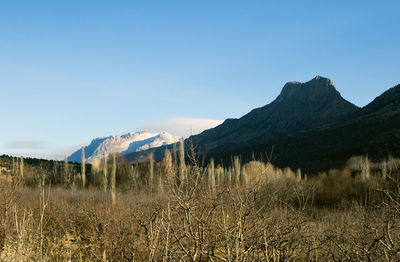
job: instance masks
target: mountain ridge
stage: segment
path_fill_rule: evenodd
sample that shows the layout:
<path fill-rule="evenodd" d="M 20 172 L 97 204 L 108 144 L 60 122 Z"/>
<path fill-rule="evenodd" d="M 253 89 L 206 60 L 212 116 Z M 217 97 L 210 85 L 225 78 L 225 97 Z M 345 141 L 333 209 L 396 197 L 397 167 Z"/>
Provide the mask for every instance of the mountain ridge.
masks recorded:
<path fill-rule="evenodd" d="M 195 142 L 201 144 L 206 153 L 207 152 L 228 144 L 237 144 L 236 140 L 241 143 L 246 142 L 255 137 L 264 136 L 268 136 L 272 138 L 286 134 L 314 128 L 316 125 L 320 127 L 340 120 L 359 109 L 359 108 L 341 97 L 340 93 L 336 89 L 330 79 L 318 76 L 313 79 L 305 83 L 295 82 L 289 82 L 284 85 L 281 92 L 275 100 L 264 106 L 252 110 L 239 119 L 230 119 L 213 129 L 209 129 L 198 135 L 191 137 Z M 339 113 L 335 112 L 336 108 L 340 109 Z M 249 137 L 243 139 L 243 134 Z M 222 139 L 220 144 L 215 142 Z M 302 107 L 302 111 L 297 109 Z"/>
<path fill-rule="evenodd" d="M 263 156 L 265 161 L 265 153 L 273 153 L 272 162 L 279 166 L 288 166 L 313 171 L 342 167 L 351 155 L 367 155 L 380 160 L 390 154 L 400 157 L 400 85 L 391 88 L 376 98 L 367 105 L 361 108 L 342 98 L 330 79 L 318 76 L 307 82 L 289 82 L 285 84 L 277 98 L 269 104 L 252 110 L 241 118 L 235 119 L 227 119 L 220 125 L 191 137 L 184 142 L 188 145 L 192 142 L 200 155 L 230 164 L 232 155 L 240 155 L 243 161 L 250 161 L 255 157 Z M 151 153 L 156 157 L 161 158 L 165 150 L 172 147 L 166 146 L 161 148 L 154 148 L 150 150 L 126 155 L 128 161 L 134 161 Z"/>
<path fill-rule="evenodd" d="M 138 132 L 132 132 L 119 136 L 98 137 L 93 139 L 90 144 L 84 147 L 86 160 L 90 163 L 95 159 L 100 159 L 109 154 L 114 153 L 118 153 L 122 155 L 145 150 L 152 148 L 177 142 L 180 138 L 180 137 L 172 135 L 164 131 L 157 133 L 152 133 L 145 131 L 140 131 Z M 80 163 L 82 154 L 82 148 L 73 153 L 68 157 L 68 161 Z"/>

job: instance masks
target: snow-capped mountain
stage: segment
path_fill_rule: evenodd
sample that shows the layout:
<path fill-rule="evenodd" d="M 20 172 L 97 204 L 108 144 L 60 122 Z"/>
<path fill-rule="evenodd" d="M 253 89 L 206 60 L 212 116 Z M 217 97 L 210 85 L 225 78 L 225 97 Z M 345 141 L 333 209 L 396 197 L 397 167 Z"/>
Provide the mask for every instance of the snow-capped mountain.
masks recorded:
<path fill-rule="evenodd" d="M 85 155 L 87 162 L 92 162 L 95 158 L 100 159 L 107 155 L 111 153 L 119 153 L 123 155 L 165 145 L 171 144 L 179 141 L 180 137 L 172 135 L 166 132 L 155 133 L 151 133 L 146 131 L 141 131 L 139 132 L 133 132 L 125 134 L 121 136 L 116 136 L 102 137 L 93 139 L 89 145 L 84 147 Z M 68 156 L 68 160 L 72 162 L 76 162 L 80 163 L 81 161 L 82 150 L 80 149 Z"/>

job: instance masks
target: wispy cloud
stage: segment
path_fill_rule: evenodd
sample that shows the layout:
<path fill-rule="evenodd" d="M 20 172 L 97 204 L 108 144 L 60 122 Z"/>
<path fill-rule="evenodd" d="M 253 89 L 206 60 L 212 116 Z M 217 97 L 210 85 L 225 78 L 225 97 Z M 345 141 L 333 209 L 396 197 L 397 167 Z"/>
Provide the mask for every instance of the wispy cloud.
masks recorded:
<path fill-rule="evenodd" d="M 156 123 L 140 126 L 139 125 L 138 130 L 147 130 L 153 132 L 166 131 L 172 134 L 184 137 L 188 137 L 192 135 L 198 134 L 207 129 L 212 128 L 222 123 L 222 120 L 209 119 L 197 118 L 169 118 Z"/>
<path fill-rule="evenodd" d="M 60 160 L 64 159 L 64 155 L 69 155 L 80 148 L 80 146 L 66 146 L 62 147 L 60 146 L 56 146 L 47 142 L 42 142 L 42 144 L 38 143 L 24 143 L 27 142 L 33 142 L 31 141 L 13 141 L 5 144 L 5 148 L 8 148 L 9 150 L 3 153 L 16 156 L 23 155 L 24 157 L 28 157 L 46 159 L 53 159 Z"/>
<path fill-rule="evenodd" d="M 36 149 L 44 149 L 49 147 L 49 143 L 42 141 L 22 140 L 16 140 L 14 141 L 10 141 L 6 143 L 5 142 L 5 147 L 11 149 L 22 150 L 31 149 L 29 150 Z"/>
<path fill-rule="evenodd" d="M 26 152 L 25 151 L 24 156 L 38 158 L 46 159 L 63 160 L 66 154 L 66 156 L 68 156 L 80 148 L 80 146 L 69 146 L 67 147 L 55 147 L 51 149 L 47 150 L 39 150 L 36 152 Z"/>

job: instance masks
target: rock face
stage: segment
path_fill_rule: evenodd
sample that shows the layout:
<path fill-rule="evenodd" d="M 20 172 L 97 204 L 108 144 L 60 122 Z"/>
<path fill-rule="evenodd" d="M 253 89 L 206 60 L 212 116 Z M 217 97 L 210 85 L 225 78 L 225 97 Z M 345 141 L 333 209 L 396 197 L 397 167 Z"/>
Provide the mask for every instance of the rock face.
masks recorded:
<path fill-rule="evenodd" d="M 400 85 L 391 88 L 365 107 L 360 108 L 343 99 L 330 79 L 318 76 L 306 83 L 293 82 L 287 83 L 283 88 L 279 96 L 271 103 L 263 107 L 255 109 L 239 119 L 228 119 L 222 124 L 190 138 L 193 142 L 196 149 L 207 158 L 214 158 L 217 163 L 221 162 L 230 165 L 232 155 L 240 155 L 243 162 L 250 161 L 254 157 L 265 160 L 266 153 L 271 153 L 273 147 L 272 162 L 279 166 L 289 166 L 295 168 L 301 168 L 307 172 L 313 172 L 342 167 L 351 156 L 358 155 L 368 155 L 371 159 L 380 160 L 386 157 L 390 154 L 396 157 L 400 157 Z M 126 155 L 129 161 L 134 161 L 141 156 L 145 156 L 151 151 L 145 151 Z M 152 148 L 151 153 L 161 158 L 166 148 Z"/>
<path fill-rule="evenodd" d="M 96 159 L 100 159 L 109 154 L 114 153 L 120 153 L 121 155 L 125 155 L 130 153 L 137 152 L 145 150 L 152 148 L 170 144 L 177 142 L 180 138 L 172 135 L 166 132 L 152 133 L 145 131 L 130 133 L 120 136 L 113 136 L 97 138 L 93 139 L 89 145 L 84 147 L 85 151 L 85 157 L 89 163 Z M 72 162 L 76 162 L 80 163 L 81 161 L 82 150 L 79 149 L 68 157 L 68 160 Z"/>

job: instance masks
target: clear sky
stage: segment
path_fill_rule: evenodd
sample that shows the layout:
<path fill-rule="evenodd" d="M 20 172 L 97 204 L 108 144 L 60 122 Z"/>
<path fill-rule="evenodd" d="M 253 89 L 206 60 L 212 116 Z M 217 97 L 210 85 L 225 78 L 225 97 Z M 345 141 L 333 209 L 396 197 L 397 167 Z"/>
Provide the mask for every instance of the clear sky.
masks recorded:
<path fill-rule="evenodd" d="M 122 1 L 80 0 L 58 1 L 28 0 L 24 1 L 2 0 L 0 4 L 0 80 L 1 102 L 0 153 L 48 156 L 88 143 L 94 137 L 121 134 L 144 127 L 170 122 L 174 119 L 197 118 L 221 120 L 232 117 L 240 117 L 252 109 L 270 103 L 278 94 L 286 81 L 307 81 L 317 75 L 331 78 L 339 92 L 348 100 L 362 107 L 382 92 L 400 82 L 400 1 L 250 1 L 217 0 L 185 1 Z"/>

